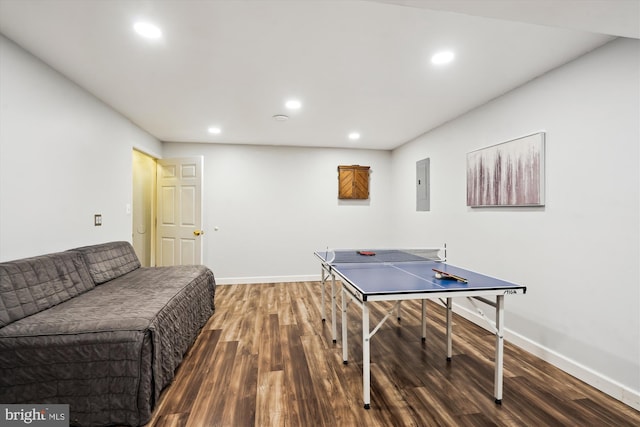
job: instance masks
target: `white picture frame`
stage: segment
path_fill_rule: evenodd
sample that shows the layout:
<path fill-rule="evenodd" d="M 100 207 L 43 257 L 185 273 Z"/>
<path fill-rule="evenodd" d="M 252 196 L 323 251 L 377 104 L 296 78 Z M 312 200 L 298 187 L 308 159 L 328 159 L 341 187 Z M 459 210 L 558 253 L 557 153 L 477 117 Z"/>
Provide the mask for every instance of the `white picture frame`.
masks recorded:
<path fill-rule="evenodd" d="M 545 132 L 540 132 L 467 153 L 467 206 L 474 207 L 528 206 L 544 206 L 545 202 Z"/>

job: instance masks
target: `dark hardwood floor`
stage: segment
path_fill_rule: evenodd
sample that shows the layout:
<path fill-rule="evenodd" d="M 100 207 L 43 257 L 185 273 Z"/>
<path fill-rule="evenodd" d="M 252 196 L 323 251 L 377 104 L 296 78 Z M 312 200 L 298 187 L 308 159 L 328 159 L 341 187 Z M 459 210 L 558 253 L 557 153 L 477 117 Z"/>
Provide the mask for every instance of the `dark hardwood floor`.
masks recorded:
<path fill-rule="evenodd" d="M 420 302 L 404 302 L 402 323 L 390 318 L 371 340 L 371 410 L 364 409 L 362 399 L 361 311 L 352 305 L 349 309 L 349 364 L 343 365 L 341 344 L 332 342 L 330 323 L 320 321 L 320 282 L 217 286 L 216 310 L 178 370 L 174 382 L 164 391 L 148 427 L 175 426 L 445 426 L 640 426 L 640 413 L 509 343 L 505 343 L 503 404 L 494 404 L 493 379 L 494 335 L 454 314 L 454 353 L 452 362 L 446 362 L 444 309 L 429 301 L 427 340 L 421 341 Z M 380 320 L 391 306 L 381 302 L 372 306 L 371 325 Z M 327 317 L 331 311 L 327 302 Z"/>

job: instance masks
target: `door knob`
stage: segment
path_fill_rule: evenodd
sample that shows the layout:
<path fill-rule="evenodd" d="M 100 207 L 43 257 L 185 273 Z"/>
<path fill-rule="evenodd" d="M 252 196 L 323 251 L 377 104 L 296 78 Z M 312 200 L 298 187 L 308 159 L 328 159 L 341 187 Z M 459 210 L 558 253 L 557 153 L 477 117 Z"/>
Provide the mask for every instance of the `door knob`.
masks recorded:
<path fill-rule="evenodd" d="M 199 236 L 204 234 L 206 233 L 202 230 L 196 230 L 192 233 L 196 236 Z"/>

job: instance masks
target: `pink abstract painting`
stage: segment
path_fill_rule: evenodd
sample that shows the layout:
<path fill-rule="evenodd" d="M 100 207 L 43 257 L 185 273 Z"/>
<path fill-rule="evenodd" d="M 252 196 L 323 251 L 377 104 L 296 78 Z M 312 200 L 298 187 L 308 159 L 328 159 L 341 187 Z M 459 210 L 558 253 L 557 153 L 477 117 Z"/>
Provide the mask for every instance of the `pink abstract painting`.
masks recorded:
<path fill-rule="evenodd" d="M 544 206 L 544 154 L 545 134 L 542 132 L 478 150 L 467 154 L 467 206 L 475 207 L 490 206 Z"/>

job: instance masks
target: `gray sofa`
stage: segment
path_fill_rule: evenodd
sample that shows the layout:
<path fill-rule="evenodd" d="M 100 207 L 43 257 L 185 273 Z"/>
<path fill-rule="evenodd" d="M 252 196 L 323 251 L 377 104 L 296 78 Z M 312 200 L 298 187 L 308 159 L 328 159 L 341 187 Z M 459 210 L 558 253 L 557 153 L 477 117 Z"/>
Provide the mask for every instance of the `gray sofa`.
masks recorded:
<path fill-rule="evenodd" d="M 215 280 L 212 272 L 204 266 L 142 267 L 131 245 L 127 242 L 111 242 L 31 258 L 0 263 L 0 403 L 57 403 L 70 405 L 71 425 L 94 426 L 119 425 L 141 425 L 147 423 L 163 388 L 171 382 L 176 368 L 214 310 Z"/>

